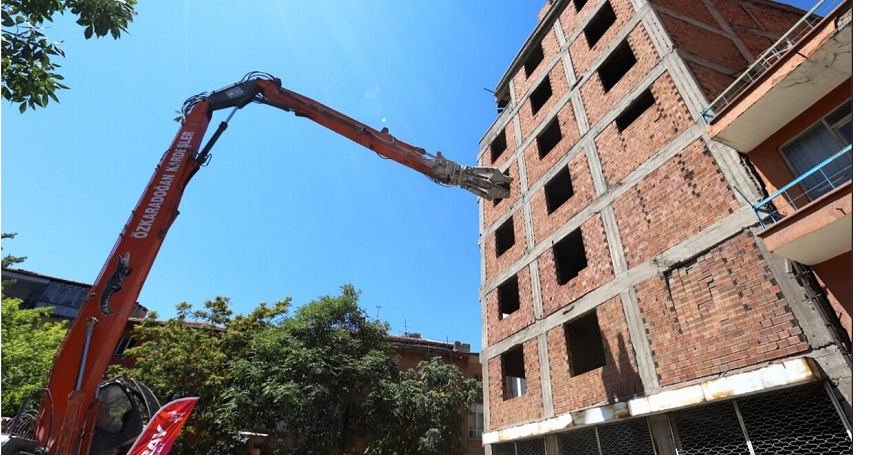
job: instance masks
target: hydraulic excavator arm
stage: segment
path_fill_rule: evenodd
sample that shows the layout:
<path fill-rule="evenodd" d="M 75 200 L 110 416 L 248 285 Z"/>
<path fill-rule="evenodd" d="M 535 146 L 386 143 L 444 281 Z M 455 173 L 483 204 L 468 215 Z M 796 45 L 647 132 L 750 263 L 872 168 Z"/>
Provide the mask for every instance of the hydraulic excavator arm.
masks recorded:
<path fill-rule="evenodd" d="M 170 147 L 164 154 L 77 315 L 55 359 L 32 435 L 20 436 L 4 443 L 2 455 L 34 454 L 57 455 L 101 455 L 111 449 L 110 439 L 115 448 L 134 441 L 149 416 L 135 415 L 134 410 L 110 430 L 101 425 L 101 408 L 109 400 L 103 396 L 123 397 L 122 387 L 108 388 L 101 384 L 112 355 L 169 228 L 178 214 L 178 209 L 185 187 L 198 170 L 208 161 L 211 149 L 236 111 L 252 102 L 269 105 L 311 120 L 366 147 L 381 156 L 393 160 L 425 175 L 440 184 L 460 187 L 488 200 L 506 198 L 509 193 L 510 178 L 494 168 L 462 166 L 445 158 L 438 152 L 433 155 L 394 137 L 385 129 L 377 130 L 304 96 L 283 88 L 280 80 L 264 73 L 249 73 L 242 81 L 225 88 L 191 97 L 183 106 L 183 122 Z M 230 107 L 232 111 L 201 149 L 202 143 L 213 113 Z"/>
<path fill-rule="evenodd" d="M 250 101 L 269 105 L 309 119 L 383 156 L 424 174 L 439 184 L 462 187 L 480 197 L 491 200 L 507 197 L 510 178 L 494 168 L 463 166 L 444 158 L 439 151 L 432 155 L 423 149 L 400 140 L 389 134 L 388 129 L 377 130 L 316 101 L 282 87 L 279 79 L 264 74 L 252 73 L 245 80 L 226 88 L 205 96 L 212 106 L 240 107 Z"/>

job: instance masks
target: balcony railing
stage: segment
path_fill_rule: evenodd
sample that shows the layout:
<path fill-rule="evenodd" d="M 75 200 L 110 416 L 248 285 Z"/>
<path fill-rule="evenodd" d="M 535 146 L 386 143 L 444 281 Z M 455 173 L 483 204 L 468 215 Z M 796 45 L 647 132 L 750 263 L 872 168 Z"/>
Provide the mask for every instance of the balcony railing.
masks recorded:
<path fill-rule="evenodd" d="M 724 109 L 752 84 L 760 75 L 771 67 L 793 48 L 804 36 L 822 22 L 824 16 L 823 11 L 832 11 L 844 0 L 819 0 L 816 5 L 812 8 L 792 27 L 769 48 L 765 51 L 749 66 L 747 70 L 728 87 L 707 107 L 703 111 L 701 115 L 706 124 L 710 124 L 711 120 Z"/>
<path fill-rule="evenodd" d="M 761 227 L 774 223 L 788 215 L 790 211 L 794 212 L 839 186 L 850 180 L 852 176 L 852 161 L 849 160 L 849 164 L 836 170 L 833 165 L 828 172 L 825 168 L 840 158 L 846 156 L 851 159 L 852 145 L 849 145 L 843 149 L 794 180 L 753 207 L 759 220 Z M 815 177 L 821 181 L 807 189 L 801 183 L 810 177 Z M 802 193 L 793 198 L 787 192 L 798 185 L 802 188 Z M 774 203 L 778 198 L 786 195 L 786 202 L 779 207 Z"/>

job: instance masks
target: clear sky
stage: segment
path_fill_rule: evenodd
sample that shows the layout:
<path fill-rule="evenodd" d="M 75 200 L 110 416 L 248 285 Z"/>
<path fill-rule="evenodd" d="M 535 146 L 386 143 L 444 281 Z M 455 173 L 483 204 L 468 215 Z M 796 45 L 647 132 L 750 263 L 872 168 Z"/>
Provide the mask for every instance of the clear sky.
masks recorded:
<path fill-rule="evenodd" d="M 85 40 L 72 15 L 59 17 L 46 33 L 51 40 L 61 40 L 66 56 L 59 71 L 71 89 L 58 93 L 61 102 L 22 115 L 9 103 L 2 104 L 2 232 L 18 232 L 17 239 L 3 243 L 3 253 L 28 257 L 22 268 L 42 274 L 91 284 L 98 274 L 155 167 L 179 128 L 173 119 L 187 97 L 227 86 L 255 69 L 281 78 L 284 86 L 377 128 L 388 127 L 396 137 L 463 164 L 475 165 L 479 141 L 497 116 L 492 90 L 536 24 L 543 0 L 463 1 L 287 1 L 217 0 L 206 2 L 140 0 L 137 16 L 122 39 Z M 316 124 L 267 106 L 252 104 L 237 113 L 213 151 L 212 163 L 194 177 L 138 301 L 164 318 L 173 316 L 176 304 L 185 300 L 196 307 L 217 296 L 228 296 L 236 313 L 248 313 L 259 301 L 273 302 L 291 295 L 296 306 L 327 294 L 337 294 L 341 285 L 351 283 L 363 292 L 361 302 L 370 315 L 390 323 L 392 333 L 417 332 L 430 339 L 470 343 L 474 351 L 481 350 L 480 269 L 477 197 L 463 190 L 438 186 L 420 174 L 388 160 Z M 213 117 L 213 128 L 228 114 L 222 110 Z M 791 2 L 807 10 L 816 0 Z"/>

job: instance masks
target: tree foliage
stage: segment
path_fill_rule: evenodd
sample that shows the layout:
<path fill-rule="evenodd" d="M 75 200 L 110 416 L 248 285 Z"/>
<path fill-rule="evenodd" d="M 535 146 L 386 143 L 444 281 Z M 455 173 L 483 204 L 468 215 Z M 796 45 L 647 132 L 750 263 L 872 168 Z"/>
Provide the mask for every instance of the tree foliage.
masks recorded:
<path fill-rule="evenodd" d="M 125 31 L 136 13 L 134 7 L 138 0 L 7 0 L 2 3 L 2 96 L 6 100 L 19 105 L 19 111 L 24 112 L 29 108 L 46 107 L 50 100 L 59 101 L 55 91 L 69 88 L 61 82 L 64 78 L 56 71 L 60 66 L 56 61 L 65 54 L 57 41 L 51 41 L 43 32 L 46 22 L 52 22 L 56 16 L 69 12 L 76 16 L 76 23 L 84 28 L 83 32 L 86 39 L 109 35 L 117 40 Z"/>
<path fill-rule="evenodd" d="M 467 409 L 481 397 L 483 389 L 479 380 L 464 377 L 461 369 L 436 357 L 427 362 L 420 362 L 416 369 L 403 371 L 399 381 L 386 383 L 375 391 L 370 400 L 367 415 L 367 424 L 371 437 L 368 447 L 368 453 L 388 455 L 417 454 L 429 455 L 463 453 L 465 439 L 462 430 Z"/>
<path fill-rule="evenodd" d="M 219 297 L 205 303 L 204 310 L 192 310 L 192 306 L 184 302 L 177 306 L 177 317 L 166 321 L 159 321 L 154 311 L 135 329 L 132 336 L 145 342 L 125 352 L 136 360 L 135 367 L 131 372 L 119 367 L 110 369 L 109 376 L 125 373 L 140 380 L 150 387 L 163 404 L 179 397 L 195 396 L 200 397 L 195 411 L 188 420 L 174 448 L 174 454 L 228 454 L 238 443 L 238 432 L 241 424 L 235 415 L 226 413 L 223 406 L 227 398 L 227 392 L 234 387 L 230 367 L 249 347 L 255 337 L 259 337 L 274 320 L 287 312 L 288 299 L 269 305 L 262 303 L 248 315 L 233 315 L 228 298 Z"/>
<path fill-rule="evenodd" d="M 0 354 L 0 360 L 2 367 L 2 415 L 7 416 L 15 415 L 29 397 L 36 400 L 40 397 L 34 391 L 45 386 L 55 355 L 67 332 L 66 324 L 61 322 L 50 322 L 45 319 L 51 312 L 51 308 L 47 307 L 32 309 L 19 309 L 20 299 L 4 298 L 2 300 L 2 313 L 0 317 L 2 328 Z"/>
<path fill-rule="evenodd" d="M 228 405 L 260 431 L 267 431 L 280 440 L 278 444 L 283 453 L 304 454 L 348 453 L 355 441 L 365 436 L 364 429 L 359 423 L 363 402 L 371 391 L 380 387 L 386 378 L 397 377 L 397 365 L 388 340 L 388 326 L 378 321 L 370 320 L 358 305 L 359 291 L 346 284 L 338 296 L 325 296 L 298 309 L 294 315 L 256 339 L 251 349 L 234 367 L 238 385 L 232 392 Z"/>
<path fill-rule="evenodd" d="M 179 304 L 177 318 L 161 322 L 151 313 L 133 335 L 143 343 L 125 353 L 136 360 L 135 369 L 126 373 L 148 384 L 163 402 L 183 396 L 199 396 L 199 401 L 172 453 L 177 454 L 226 454 L 239 450 L 239 431 L 245 430 L 268 434 L 275 454 L 406 454 L 410 453 L 437 454 L 454 453 L 463 441 L 461 432 L 467 408 L 481 394 L 479 381 L 465 379 L 459 369 L 437 359 L 420 364 L 420 370 L 401 372 L 384 323 L 370 319 L 359 305 L 360 292 L 350 285 L 344 285 L 338 295 L 322 297 L 296 309 L 292 315 L 287 314 L 288 300 L 269 306 L 263 304 L 248 316 L 234 316 L 226 298 L 206 302 L 205 309 L 195 311 L 187 303 Z M 117 368 L 110 376 L 124 372 Z"/>
<path fill-rule="evenodd" d="M 24 262 L 26 259 L 26 257 L 20 257 L 7 254 L 2 257 L 2 268 L 5 269 L 13 265 Z M 17 233 L 2 233 L 2 238 L 3 240 L 16 238 Z"/>
<path fill-rule="evenodd" d="M 0 353 L 0 363 L 2 371 L 2 415 L 9 416 L 16 414 L 28 398 L 38 399 L 35 390 L 44 387 L 55 355 L 66 333 L 66 324 L 58 322 L 49 322 L 46 318 L 53 310 L 49 307 L 33 309 L 20 309 L 21 299 L 6 298 L 4 291 L 2 301 L 2 313 L 0 319 L 2 327 Z M 23 262 L 26 258 L 6 254 L 2 259 L 2 269 Z M 16 237 L 16 233 L 2 233 L 2 240 L 10 240 Z M 3 291 L 8 283 L 4 281 Z"/>

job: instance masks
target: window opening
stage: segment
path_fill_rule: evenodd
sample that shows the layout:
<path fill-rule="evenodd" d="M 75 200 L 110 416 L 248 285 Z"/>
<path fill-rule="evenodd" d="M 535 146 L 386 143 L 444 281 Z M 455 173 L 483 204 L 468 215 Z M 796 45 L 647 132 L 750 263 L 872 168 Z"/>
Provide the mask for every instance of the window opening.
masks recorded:
<path fill-rule="evenodd" d="M 587 0 L 574 0 L 574 2 L 573 2 L 577 12 L 579 12 L 583 7 L 586 4 Z"/>
<path fill-rule="evenodd" d="M 601 9 L 594 16 L 584 29 L 584 33 L 590 48 L 594 47 L 599 40 L 616 20 L 616 15 L 610 3 L 611 2 L 605 2 Z"/>
<path fill-rule="evenodd" d="M 501 355 L 502 369 L 505 387 L 504 399 L 507 400 L 526 394 L 526 380 L 523 349 L 521 345 L 509 350 Z"/>
<path fill-rule="evenodd" d="M 75 317 L 83 303 L 87 292 L 86 288 L 79 287 L 55 282 L 51 282 L 36 303 L 34 307 L 53 307 L 53 314 L 57 316 L 68 317 Z"/>
<path fill-rule="evenodd" d="M 540 44 L 534 48 L 526 61 L 524 65 L 525 74 L 528 79 L 531 75 L 542 61 L 543 61 L 544 57 L 543 48 Z"/>
<path fill-rule="evenodd" d="M 551 88 L 549 77 L 545 77 L 541 83 L 532 93 L 530 97 L 530 101 L 533 117 L 550 98 L 552 95 L 552 86 Z"/>
<path fill-rule="evenodd" d="M 622 132 L 629 126 L 650 107 L 655 104 L 655 100 L 650 89 L 648 89 L 635 100 L 617 117 L 616 122 L 618 129 Z"/>
<path fill-rule="evenodd" d="M 572 197 L 574 193 L 569 168 L 566 166 L 553 177 L 545 186 L 545 195 L 548 214 L 552 213 Z"/>
<path fill-rule="evenodd" d="M 497 229 L 495 234 L 496 250 L 496 256 L 499 256 L 512 247 L 515 243 L 514 227 L 513 222 L 513 217 L 511 217 L 506 221 Z"/>
<path fill-rule="evenodd" d="M 637 61 L 628 42 L 624 40 L 618 47 L 602 64 L 597 71 L 606 93 L 632 68 Z"/>
<path fill-rule="evenodd" d="M 587 263 L 581 229 L 576 229 L 553 246 L 553 251 L 558 284 L 563 285 L 578 275 L 578 273 L 586 267 Z"/>
<path fill-rule="evenodd" d="M 114 351 L 114 355 L 122 355 L 128 349 L 133 346 L 134 342 L 133 338 L 121 338 L 118 343 Z"/>
<path fill-rule="evenodd" d="M 483 405 L 479 403 L 476 403 L 471 405 L 468 412 L 468 439 L 481 439 L 484 428 L 484 414 Z"/>
<path fill-rule="evenodd" d="M 498 300 L 499 320 L 503 319 L 520 309 L 520 296 L 517 276 L 514 276 L 498 286 Z"/>
<path fill-rule="evenodd" d="M 544 158 L 560 141 L 562 137 L 561 130 L 558 118 L 554 118 L 543 130 L 536 140 L 539 158 Z"/>
<path fill-rule="evenodd" d="M 847 146 L 852 144 L 852 101 L 849 100 L 834 111 L 810 127 L 799 136 L 780 148 L 795 175 L 799 176 L 814 168 Z M 848 152 L 832 161 L 817 172 L 802 180 L 801 184 L 811 200 L 815 199 L 827 193 L 836 187 L 850 180 L 852 176 L 852 152 Z"/>
<path fill-rule="evenodd" d="M 564 328 L 569 365 L 569 370 L 572 377 L 597 369 L 606 365 L 606 361 L 601 333 L 596 312 L 592 312 L 581 317 L 564 324 Z"/>
<path fill-rule="evenodd" d="M 493 164 L 503 153 L 506 150 L 507 146 L 505 131 L 503 130 L 493 141 L 490 145 L 491 157 Z"/>

